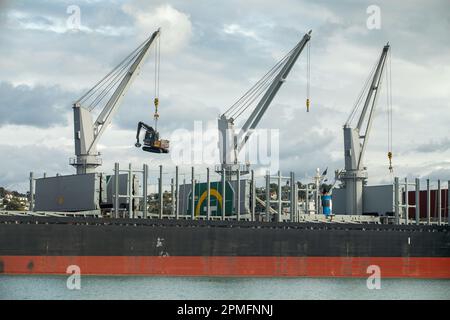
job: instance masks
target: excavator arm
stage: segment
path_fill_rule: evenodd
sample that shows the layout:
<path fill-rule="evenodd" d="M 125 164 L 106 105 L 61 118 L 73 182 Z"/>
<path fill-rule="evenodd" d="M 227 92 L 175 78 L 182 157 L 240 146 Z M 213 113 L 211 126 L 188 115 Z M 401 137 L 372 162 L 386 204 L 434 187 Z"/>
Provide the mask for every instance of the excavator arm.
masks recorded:
<path fill-rule="evenodd" d="M 153 137 L 157 134 L 154 129 L 150 126 L 142 122 L 139 122 L 137 127 L 136 140 L 135 146 L 139 148 L 140 146 L 141 148 L 140 137 L 140 133 L 142 128 L 144 128 L 146 131 L 146 138 L 149 137 Z M 144 140 L 144 145 L 145 143 L 145 138 Z"/>

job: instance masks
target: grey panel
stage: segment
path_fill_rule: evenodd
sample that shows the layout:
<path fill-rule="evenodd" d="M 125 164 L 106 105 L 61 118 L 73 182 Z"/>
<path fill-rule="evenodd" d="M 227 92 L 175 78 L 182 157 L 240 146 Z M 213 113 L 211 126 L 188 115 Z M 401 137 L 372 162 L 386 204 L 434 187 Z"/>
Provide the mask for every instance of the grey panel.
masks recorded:
<path fill-rule="evenodd" d="M 250 211 L 249 202 L 250 204 L 250 181 L 246 179 L 241 179 L 240 182 L 240 213 L 243 214 L 249 213 Z M 230 181 L 231 187 L 235 193 L 236 195 L 237 189 L 237 180 L 232 180 L 234 181 Z M 233 210 L 234 210 L 233 214 L 236 214 L 236 207 L 237 199 L 233 199 Z"/>
<path fill-rule="evenodd" d="M 107 176 L 107 202 L 111 204 L 113 203 L 114 187 L 115 181 L 115 177 L 116 176 L 112 175 L 111 176 Z M 124 173 L 126 174 L 120 174 L 119 177 L 119 195 L 126 195 L 128 191 L 128 174 Z M 126 203 L 127 203 L 127 199 L 125 198 L 119 198 L 119 204 Z"/>
<path fill-rule="evenodd" d="M 394 194 L 393 189 L 393 185 L 389 184 L 390 185 L 364 186 L 363 189 L 363 214 L 372 214 L 385 215 L 388 213 L 393 212 L 393 198 Z M 340 189 L 334 189 L 332 196 L 332 210 L 333 214 L 347 214 L 346 209 L 346 197 L 345 188 Z"/>
<path fill-rule="evenodd" d="M 189 206 L 188 203 L 188 196 L 191 191 L 191 184 L 180 184 L 179 187 L 179 202 L 178 206 L 179 210 L 179 213 L 183 215 L 186 214 Z"/>
<path fill-rule="evenodd" d="M 109 175 L 106 177 L 107 203 L 112 205 L 114 202 L 114 198 L 115 175 Z M 128 173 L 119 174 L 119 195 L 127 195 L 129 187 L 128 182 Z M 140 195 L 139 184 L 139 178 L 137 174 L 133 174 L 133 186 L 132 195 Z M 119 208 L 128 208 L 128 197 L 119 197 Z M 136 210 L 139 206 L 139 201 L 135 200 L 133 208 Z"/>
<path fill-rule="evenodd" d="M 99 209 L 100 182 L 101 178 L 100 174 L 96 173 L 51 177 L 36 179 L 36 190 L 35 211 L 77 211 L 94 210 Z"/>
<path fill-rule="evenodd" d="M 363 195 L 363 199 L 364 213 L 371 214 L 376 213 L 383 216 L 389 213 L 393 212 L 394 195 L 393 184 L 388 185 L 368 186 L 364 187 Z"/>
<path fill-rule="evenodd" d="M 346 196 L 345 189 L 339 189 L 335 188 L 332 192 L 332 213 L 334 214 L 338 214 L 343 215 L 341 214 L 346 214 L 346 205 L 345 200 L 346 202 Z"/>

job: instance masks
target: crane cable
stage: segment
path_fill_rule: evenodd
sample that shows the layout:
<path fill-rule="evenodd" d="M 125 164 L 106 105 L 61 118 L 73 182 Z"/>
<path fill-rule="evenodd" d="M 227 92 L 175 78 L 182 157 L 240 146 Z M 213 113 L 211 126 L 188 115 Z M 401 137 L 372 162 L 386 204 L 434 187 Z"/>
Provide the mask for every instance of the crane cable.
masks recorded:
<path fill-rule="evenodd" d="M 282 65 L 280 65 L 272 71 L 268 76 L 257 84 L 254 88 L 242 101 L 241 105 L 236 108 L 230 116 L 234 119 L 238 119 L 240 116 L 242 114 L 268 89 L 275 79 L 278 72 L 281 69 Z"/>
<path fill-rule="evenodd" d="M 393 171 L 392 160 L 393 155 L 392 150 L 392 129 L 393 125 L 392 120 L 392 78 L 391 55 L 391 51 L 389 51 L 389 57 L 388 55 L 389 63 L 389 68 L 386 73 L 387 93 L 387 106 L 388 128 L 388 152 L 387 154 L 389 162 L 389 170 L 392 175 Z"/>
<path fill-rule="evenodd" d="M 104 77 L 99 81 L 87 92 L 83 96 L 77 100 L 77 103 L 82 104 L 84 108 L 90 111 L 94 110 L 106 97 L 109 97 L 111 92 L 117 87 L 118 83 L 122 80 L 129 68 L 136 59 L 137 57 L 142 51 L 148 39 L 142 43 L 126 57 L 112 70 Z"/>
<path fill-rule="evenodd" d="M 346 125 L 350 125 L 357 113 L 361 105 L 362 105 L 362 101 L 363 97 L 367 95 L 369 88 L 370 84 L 370 80 L 372 79 L 377 66 L 378 60 L 373 66 L 355 102 L 351 112 L 345 124 Z"/>
<path fill-rule="evenodd" d="M 307 112 L 309 112 L 310 106 L 310 73 L 311 69 L 310 62 L 310 42 L 308 42 L 307 45 L 307 75 L 306 98 L 306 104 Z"/>
<path fill-rule="evenodd" d="M 155 44 L 155 73 L 154 78 L 155 76 L 154 83 L 154 102 L 155 110 L 153 118 L 154 116 L 154 122 L 155 130 L 157 133 L 157 125 L 159 117 L 158 109 L 159 103 L 159 90 L 160 68 L 160 36 L 158 36 L 158 38 Z"/>
<path fill-rule="evenodd" d="M 243 113 L 268 87 L 272 83 L 278 72 L 286 62 L 295 49 L 294 48 L 279 61 L 252 87 L 239 99 L 229 108 L 224 112 L 224 115 L 227 115 L 234 119 L 238 119 L 239 115 Z"/>

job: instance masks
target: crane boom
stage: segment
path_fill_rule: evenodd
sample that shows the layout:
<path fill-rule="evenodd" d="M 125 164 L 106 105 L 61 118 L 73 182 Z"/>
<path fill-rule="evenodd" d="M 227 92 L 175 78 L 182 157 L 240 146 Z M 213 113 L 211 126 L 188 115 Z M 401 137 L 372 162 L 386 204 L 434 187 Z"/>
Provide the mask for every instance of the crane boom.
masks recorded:
<path fill-rule="evenodd" d="M 257 126 L 289 74 L 292 68 L 311 37 L 311 30 L 305 34 L 300 42 L 290 51 L 288 55 L 273 68 L 270 70 L 280 70 L 275 76 L 268 78 L 271 82 L 265 87 L 259 82 L 254 87 L 264 88 L 267 87 L 265 93 L 244 123 L 238 134 L 235 133 L 234 126 L 234 122 L 235 118 L 227 115 L 228 111 L 221 115 L 217 122 L 221 140 L 219 144 L 222 164 L 220 170 L 231 171 L 234 166 L 238 165 L 238 155 L 246 143 Z M 248 100 L 254 100 L 257 95 L 252 90 L 253 88 L 246 93 L 250 94 Z M 235 104 L 232 108 L 242 100 L 245 96 Z M 243 112 L 238 110 L 239 115 Z M 244 110 L 249 107 L 245 106 Z"/>
<path fill-rule="evenodd" d="M 126 93 L 134 79 L 139 73 L 140 69 L 145 61 L 150 52 L 149 49 L 154 41 L 160 33 L 159 28 L 142 44 L 128 56 L 104 78 L 78 100 L 73 104 L 74 118 L 75 158 L 71 159 L 71 163 L 77 170 L 77 174 L 82 174 L 94 172 L 96 167 L 102 164 L 97 151 L 97 144 L 102 135 L 111 122 L 114 114 L 118 109 Z M 100 103 L 115 86 L 115 88 L 105 105 L 99 114 L 95 122 L 93 122 L 91 111 Z M 93 102 L 88 106 L 83 106 L 89 99 Z"/>
<path fill-rule="evenodd" d="M 358 162 L 357 168 L 360 169 L 362 165 L 362 160 L 364 156 L 373 120 L 374 111 L 376 107 L 378 96 L 379 89 L 381 85 L 383 77 L 383 73 L 387 55 L 390 47 L 388 43 L 383 49 L 382 53 L 379 60 L 369 91 L 369 93 L 366 99 L 362 113 L 357 125 L 358 131 L 361 131 L 365 116 L 370 104 L 370 110 L 368 118 L 364 135 L 363 142 Z"/>
<path fill-rule="evenodd" d="M 311 31 L 309 31 L 302 39 L 297 45 L 294 49 L 292 54 L 289 58 L 286 63 L 277 76 L 265 94 L 251 114 L 244 124 L 242 128 L 239 132 L 238 141 L 241 141 L 238 147 L 239 152 L 247 141 L 252 132 L 252 129 L 256 128 L 262 117 L 271 103 L 273 99 L 276 95 L 289 74 L 293 66 L 309 40 L 310 40 L 311 36 Z"/>
<path fill-rule="evenodd" d="M 356 127 L 352 127 L 350 122 L 355 114 L 359 103 L 356 104 L 343 128 L 344 138 L 344 146 L 345 168 L 340 175 L 340 180 L 344 183 L 346 191 L 346 214 L 359 215 L 363 213 L 363 199 L 362 195 L 364 186 L 368 177 L 366 169 L 363 165 L 364 156 L 367 146 L 372 125 L 377 102 L 378 95 L 382 83 L 384 68 L 390 46 L 388 42 L 384 47 L 375 67 L 372 71 L 370 85 L 367 90 L 367 94 L 364 105 L 358 120 Z M 366 123 L 364 133 L 361 132 L 364 123 Z M 364 87 L 363 92 L 366 92 Z"/>

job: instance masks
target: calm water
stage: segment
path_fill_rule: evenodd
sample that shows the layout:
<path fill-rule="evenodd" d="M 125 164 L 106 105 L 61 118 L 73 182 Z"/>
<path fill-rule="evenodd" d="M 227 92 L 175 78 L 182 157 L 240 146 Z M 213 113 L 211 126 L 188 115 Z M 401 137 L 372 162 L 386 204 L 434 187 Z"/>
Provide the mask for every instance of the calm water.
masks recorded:
<path fill-rule="evenodd" d="M 67 278 L 63 276 L 9 276 L 1 275 L 0 280 L 0 299 L 450 299 L 450 280 L 390 279 L 382 279 L 380 290 L 368 290 L 365 279 L 270 278 L 199 278 L 177 277 L 151 277 L 85 276 L 81 278 L 81 290 L 68 290 L 66 284 Z"/>

